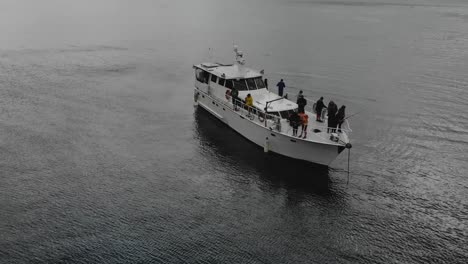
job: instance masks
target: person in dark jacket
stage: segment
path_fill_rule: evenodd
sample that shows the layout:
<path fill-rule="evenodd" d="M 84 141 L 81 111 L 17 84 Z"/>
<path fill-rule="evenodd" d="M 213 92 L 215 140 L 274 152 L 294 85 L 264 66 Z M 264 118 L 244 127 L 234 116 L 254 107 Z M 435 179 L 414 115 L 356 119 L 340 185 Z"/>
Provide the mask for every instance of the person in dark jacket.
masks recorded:
<path fill-rule="evenodd" d="M 341 126 L 343 123 L 345 119 L 345 105 L 344 105 L 342 106 L 341 106 L 336 115 L 336 118 L 338 126 L 338 132 L 341 133 Z"/>
<path fill-rule="evenodd" d="M 266 78 L 265 77 L 264 82 L 265 86 L 268 91 L 268 79 Z"/>
<path fill-rule="evenodd" d="M 300 113 L 304 113 L 305 111 L 305 109 L 304 109 L 307 104 L 307 101 L 302 94 L 300 94 L 297 100 L 298 108 L 298 112 Z"/>
<path fill-rule="evenodd" d="M 291 126 L 292 126 L 293 130 L 293 136 L 297 136 L 297 134 L 298 128 L 301 122 L 300 117 L 297 112 L 298 111 L 294 111 L 289 117 L 289 121 Z"/>
<path fill-rule="evenodd" d="M 234 87 L 233 87 L 231 92 L 232 102 L 234 109 L 234 110 L 238 111 L 237 106 L 239 103 L 239 94 L 238 90 Z"/>
<path fill-rule="evenodd" d="M 303 95 L 303 91 L 301 90 L 300 90 L 296 98 L 296 102 L 298 100 L 301 95 Z"/>
<path fill-rule="evenodd" d="M 336 104 L 332 101 L 330 101 L 328 105 L 328 122 L 327 133 L 331 132 L 332 133 L 336 132 L 337 121 L 336 116 L 338 109 Z"/>
<path fill-rule="evenodd" d="M 321 119 L 321 115 L 323 108 L 326 108 L 325 104 L 323 102 L 323 97 L 321 97 L 316 103 L 316 121 L 320 122 L 324 122 Z"/>
<path fill-rule="evenodd" d="M 282 78 L 279 83 L 278 81 L 277 88 L 278 86 L 278 94 L 279 96 L 283 96 L 283 92 L 285 87 L 285 84 Z"/>

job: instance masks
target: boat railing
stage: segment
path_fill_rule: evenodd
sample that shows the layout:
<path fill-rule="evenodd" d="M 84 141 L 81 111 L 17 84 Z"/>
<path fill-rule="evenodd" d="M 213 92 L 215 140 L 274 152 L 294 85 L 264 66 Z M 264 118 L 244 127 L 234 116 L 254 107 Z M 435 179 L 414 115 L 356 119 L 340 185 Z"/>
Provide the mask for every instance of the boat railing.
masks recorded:
<path fill-rule="evenodd" d="M 352 133 L 352 129 L 351 129 L 347 120 L 345 120 L 340 129 L 338 126 L 334 127 L 320 127 L 323 129 L 327 129 L 327 133 L 336 133 L 337 131 L 340 132 L 346 132 L 348 134 Z"/>
<path fill-rule="evenodd" d="M 352 133 L 352 130 L 348 121 L 348 119 L 345 119 L 340 130 L 340 131 L 344 131 L 349 134 L 350 133 Z M 321 116 L 322 120 L 327 116 L 328 112 L 326 108 L 325 107 L 322 111 Z M 316 114 L 315 109 L 312 108 L 314 107 L 310 107 L 306 106 L 305 109 L 308 112 Z M 337 127 L 326 127 L 327 131 L 334 131 L 338 129 Z"/>
<path fill-rule="evenodd" d="M 281 118 L 277 115 L 266 113 L 259 108 L 247 106 L 241 99 L 235 99 L 236 106 L 233 106 L 235 110 L 242 111 L 251 120 L 257 119 L 259 122 L 264 123 L 265 127 L 273 128 L 279 132 L 283 132 L 281 129 Z M 348 134 L 352 132 L 347 118 L 343 123 L 341 128 L 335 127 L 321 127 L 321 129 L 326 129 L 328 133 L 333 133 L 338 131 L 341 132 L 345 132 Z M 292 127 L 286 131 L 286 134 L 292 133 Z M 309 129 L 313 129 L 313 126 L 309 126 Z M 271 122 L 267 121 L 271 120 Z"/>
<path fill-rule="evenodd" d="M 257 121 L 272 130 L 275 130 L 282 133 L 281 126 L 281 119 L 279 116 L 267 113 L 264 111 L 256 107 L 246 105 L 243 100 L 239 99 L 235 99 L 232 107 L 235 111 L 241 111 L 243 115 L 244 115 L 248 118 L 253 121 Z"/>
<path fill-rule="evenodd" d="M 282 122 L 281 123 L 282 118 L 280 116 L 268 113 L 256 107 L 246 105 L 244 101 L 239 98 L 233 100 L 235 103 L 231 103 L 233 98 L 229 98 L 227 102 L 216 99 L 211 96 L 207 95 L 213 99 L 213 100 L 217 100 L 232 110 L 236 112 L 240 112 L 240 115 L 254 122 L 258 123 L 271 130 L 274 130 L 278 132 L 287 134 L 292 133 L 292 127 L 288 126 L 287 130 L 283 131 Z M 334 132 L 339 131 L 348 133 L 352 132 L 348 120 L 344 120 L 341 130 L 336 127 L 330 127 L 320 126 L 319 129 L 326 129 L 328 134 Z M 309 129 L 311 133 L 312 131 L 318 127 L 309 124 Z"/>

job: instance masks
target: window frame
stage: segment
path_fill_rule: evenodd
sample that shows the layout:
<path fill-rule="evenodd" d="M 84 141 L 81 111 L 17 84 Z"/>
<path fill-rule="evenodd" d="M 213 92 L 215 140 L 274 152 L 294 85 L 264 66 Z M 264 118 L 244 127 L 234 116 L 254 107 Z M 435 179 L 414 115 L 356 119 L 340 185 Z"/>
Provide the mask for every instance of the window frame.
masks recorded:
<path fill-rule="evenodd" d="M 251 90 L 258 90 L 257 89 L 256 83 L 254 79 L 255 78 L 246 78 L 245 81 L 246 84 L 248 89 Z M 253 85 L 252 89 L 251 88 L 251 86 L 249 84 L 249 80 L 251 81 Z"/>
<path fill-rule="evenodd" d="M 195 71 L 195 76 L 197 81 L 199 82 L 208 84 L 209 77 L 209 73 L 206 71 L 200 68 L 196 68 Z M 203 77 L 207 77 L 206 79 Z M 203 79 L 200 79 L 201 78 Z"/>
<path fill-rule="evenodd" d="M 218 78 L 218 84 L 221 86 L 225 86 L 226 79 L 219 77 Z"/>
<path fill-rule="evenodd" d="M 246 82 L 245 79 L 240 79 L 238 80 L 236 79 L 231 80 L 233 81 L 233 84 L 235 88 L 239 91 L 248 91 L 248 87 Z M 244 87 L 237 87 L 236 83 L 240 83 L 239 84 L 243 83 L 244 85 Z M 239 89 L 241 88 L 246 88 L 244 89 Z"/>
<path fill-rule="evenodd" d="M 233 89 L 234 86 L 232 85 L 234 85 L 232 80 L 231 79 L 227 79 L 225 80 L 225 84 L 224 86 L 229 89 Z M 228 84 L 229 82 L 229 86 Z"/>
<path fill-rule="evenodd" d="M 210 81 L 211 83 L 215 83 L 216 85 L 218 78 L 219 77 L 213 74 L 211 74 Z"/>
<path fill-rule="evenodd" d="M 279 111 L 278 113 L 280 114 L 281 118 L 288 119 L 290 115 L 294 112 L 295 109 L 289 109 L 287 110 Z M 286 117 L 283 117 L 282 113 L 288 114 L 287 115 Z"/>
<path fill-rule="evenodd" d="M 263 77 L 256 77 L 254 78 L 253 78 L 257 87 L 257 89 L 262 89 L 266 88 L 266 86 L 262 78 Z M 259 83 L 257 82 L 260 81 L 260 83 L 261 83 L 263 87 L 260 87 Z"/>

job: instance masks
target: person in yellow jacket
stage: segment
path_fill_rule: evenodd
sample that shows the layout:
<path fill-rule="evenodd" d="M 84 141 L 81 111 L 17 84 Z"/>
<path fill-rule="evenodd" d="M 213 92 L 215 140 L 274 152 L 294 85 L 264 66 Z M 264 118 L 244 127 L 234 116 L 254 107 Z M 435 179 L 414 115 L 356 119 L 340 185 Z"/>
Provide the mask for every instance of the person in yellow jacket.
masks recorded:
<path fill-rule="evenodd" d="M 247 94 L 246 98 L 245 99 L 245 105 L 247 106 L 249 114 L 249 116 L 252 110 L 253 104 L 253 96 L 252 98 L 251 94 Z"/>

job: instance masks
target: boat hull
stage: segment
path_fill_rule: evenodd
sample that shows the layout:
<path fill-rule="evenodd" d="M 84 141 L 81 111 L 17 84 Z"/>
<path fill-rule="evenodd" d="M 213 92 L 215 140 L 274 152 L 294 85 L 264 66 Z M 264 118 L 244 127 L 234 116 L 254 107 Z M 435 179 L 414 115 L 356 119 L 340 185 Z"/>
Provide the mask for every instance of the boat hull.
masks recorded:
<path fill-rule="evenodd" d="M 195 89 L 195 93 L 199 93 L 196 99 L 198 105 L 223 122 L 240 134 L 257 145 L 264 148 L 265 151 L 272 152 L 292 158 L 306 161 L 327 166 L 335 159 L 344 148 L 336 145 L 319 143 L 301 139 L 283 134 L 265 127 L 258 123 L 250 121 L 247 117 L 233 110 L 227 100 L 223 101 L 219 99 L 212 98 L 199 90 Z"/>

